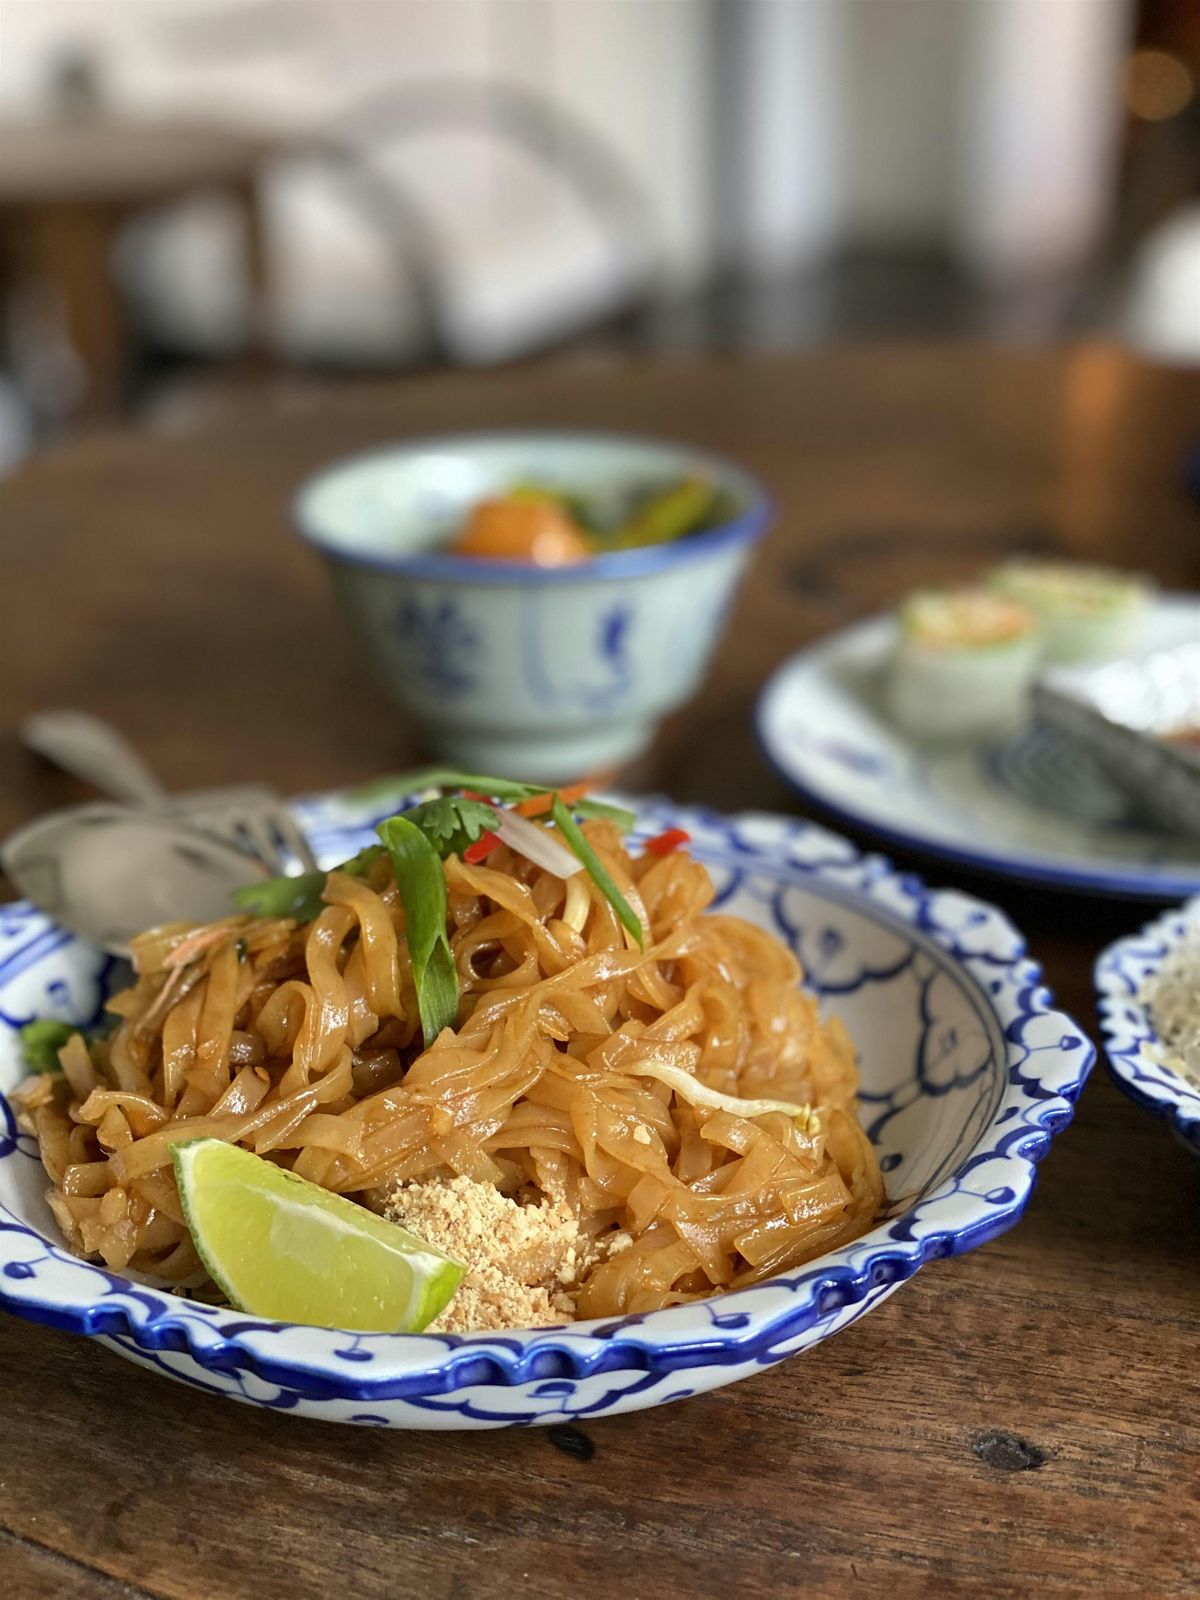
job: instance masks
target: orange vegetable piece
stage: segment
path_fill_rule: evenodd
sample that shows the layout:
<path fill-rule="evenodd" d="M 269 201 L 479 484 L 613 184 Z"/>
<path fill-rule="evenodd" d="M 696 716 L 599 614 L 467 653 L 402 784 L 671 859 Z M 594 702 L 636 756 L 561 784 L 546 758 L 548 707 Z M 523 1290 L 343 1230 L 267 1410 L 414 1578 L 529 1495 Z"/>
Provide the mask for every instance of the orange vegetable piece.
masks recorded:
<path fill-rule="evenodd" d="M 586 540 L 569 515 L 551 501 L 516 497 L 485 500 L 475 506 L 462 533 L 452 548 L 456 554 L 481 559 L 528 562 L 545 567 L 569 565 L 590 559 L 592 552 Z"/>
<path fill-rule="evenodd" d="M 528 818 L 534 818 L 550 811 L 556 792 L 567 806 L 587 795 L 593 786 L 590 782 L 582 782 L 559 790 L 537 794 L 518 803 L 515 808 L 519 814 Z"/>

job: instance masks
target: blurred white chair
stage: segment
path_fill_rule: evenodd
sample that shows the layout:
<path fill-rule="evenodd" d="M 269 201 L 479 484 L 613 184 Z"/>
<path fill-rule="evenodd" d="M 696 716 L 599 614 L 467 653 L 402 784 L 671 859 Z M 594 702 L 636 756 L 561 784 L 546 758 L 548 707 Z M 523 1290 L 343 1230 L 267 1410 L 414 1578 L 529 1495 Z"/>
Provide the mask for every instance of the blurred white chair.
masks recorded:
<path fill-rule="evenodd" d="M 0 476 L 10 472 L 24 459 L 32 447 L 33 433 L 32 423 L 26 403 L 16 385 L 0 375 Z"/>
<path fill-rule="evenodd" d="M 1134 345 L 1157 358 L 1200 365 L 1200 201 L 1179 209 L 1144 238 L 1134 256 L 1122 319 L 1124 334 Z"/>
<path fill-rule="evenodd" d="M 379 96 L 331 129 L 327 137 L 266 173 L 263 207 L 272 302 L 266 309 L 269 336 L 282 357 L 298 364 L 357 368 L 388 367 L 433 359 L 474 365 L 514 358 L 592 328 L 643 304 L 655 279 L 655 253 L 647 207 L 633 182 L 602 143 L 540 97 L 495 83 L 432 82 Z M 236 218 L 215 197 L 138 220 L 122 244 L 117 266 L 140 324 L 155 341 L 177 351 L 224 358 L 245 347 L 253 324 L 245 251 Z"/>

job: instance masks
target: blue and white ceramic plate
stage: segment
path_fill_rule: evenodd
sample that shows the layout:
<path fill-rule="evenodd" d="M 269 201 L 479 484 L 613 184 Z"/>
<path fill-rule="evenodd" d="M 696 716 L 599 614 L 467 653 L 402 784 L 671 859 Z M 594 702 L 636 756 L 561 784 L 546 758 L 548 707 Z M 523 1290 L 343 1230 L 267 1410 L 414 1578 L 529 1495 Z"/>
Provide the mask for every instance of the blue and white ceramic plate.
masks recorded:
<path fill-rule="evenodd" d="M 715 877 L 719 905 L 773 930 L 795 949 L 826 1005 L 844 1018 L 862 1054 L 862 1115 L 880 1155 L 891 1204 L 888 1215 L 860 1241 L 762 1285 L 663 1312 L 504 1335 L 361 1336 L 283 1324 L 199 1304 L 80 1261 L 60 1247 L 43 1196 L 45 1180 L 30 1140 L 21 1135 L 0 1092 L 0 1301 L 19 1315 L 90 1336 L 134 1361 L 215 1394 L 331 1420 L 414 1428 L 475 1428 L 588 1418 L 670 1402 L 749 1376 L 849 1325 L 909 1279 L 927 1260 L 973 1249 L 1014 1224 L 1030 1196 L 1036 1163 L 1065 1124 L 1094 1057 L 1093 1047 L 1053 1004 L 1019 935 L 997 910 L 957 892 L 934 892 L 816 825 L 761 814 L 728 818 L 651 802 L 641 817 L 646 832 L 684 826 Z M 0 909 L 0 1091 L 20 1079 L 14 1030 L 32 1015 L 58 1015 L 88 1023 L 121 976 L 111 961 L 20 904 Z M 322 860 L 342 860 L 366 840 L 379 809 L 345 796 L 301 802 L 298 812 Z"/>
<path fill-rule="evenodd" d="M 1139 999 L 1146 983 L 1158 973 L 1168 953 L 1190 933 L 1193 939 L 1200 928 L 1200 897 L 1147 925 L 1141 932 L 1108 946 L 1096 965 L 1096 981 L 1100 1018 L 1109 1070 L 1120 1088 L 1136 1102 L 1166 1120 L 1183 1143 L 1200 1155 L 1200 1085 L 1165 1064 L 1158 1037 L 1145 1005 Z"/>
<path fill-rule="evenodd" d="M 1200 891 L 1200 843 L 1159 830 L 1140 815 L 1137 804 L 1080 745 L 1036 722 L 1006 740 L 980 745 L 921 747 L 904 736 L 883 713 L 879 687 L 895 633 L 892 617 L 878 617 L 833 634 L 789 659 L 773 676 L 760 699 L 757 718 L 760 741 L 770 762 L 796 791 L 846 822 L 899 846 L 1018 880 L 1082 892 L 1118 894 L 1174 901 Z M 1200 603 L 1190 597 L 1158 600 L 1144 630 L 1148 645 L 1158 649 L 1200 638 Z"/>

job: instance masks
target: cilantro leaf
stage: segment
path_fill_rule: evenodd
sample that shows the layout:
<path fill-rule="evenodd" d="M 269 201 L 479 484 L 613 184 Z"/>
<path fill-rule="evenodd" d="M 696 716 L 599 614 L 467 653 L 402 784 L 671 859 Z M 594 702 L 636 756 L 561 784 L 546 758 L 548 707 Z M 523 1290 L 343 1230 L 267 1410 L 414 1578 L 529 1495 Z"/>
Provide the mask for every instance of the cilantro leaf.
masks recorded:
<path fill-rule="evenodd" d="M 422 831 L 442 859 L 453 854 L 460 855 L 485 832 L 494 828 L 498 820 L 495 809 L 486 803 L 457 796 L 448 796 L 423 803 L 401 814 Z"/>

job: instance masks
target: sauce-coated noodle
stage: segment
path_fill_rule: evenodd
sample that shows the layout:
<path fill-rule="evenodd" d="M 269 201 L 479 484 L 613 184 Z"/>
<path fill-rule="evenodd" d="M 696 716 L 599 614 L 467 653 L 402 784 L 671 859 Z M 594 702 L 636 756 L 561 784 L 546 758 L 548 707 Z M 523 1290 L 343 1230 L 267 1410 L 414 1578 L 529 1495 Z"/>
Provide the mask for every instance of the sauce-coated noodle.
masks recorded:
<path fill-rule="evenodd" d="M 822 1024 L 791 953 L 774 937 L 735 917 L 704 913 L 713 891 L 707 870 L 683 853 L 632 859 L 608 822 L 589 822 L 584 831 L 648 929 L 640 951 L 586 874 L 564 882 L 503 847 L 474 867 L 453 856 L 445 862 L 450 934 L 462 992 L 457 1025 L 423 1051 L 401 906 L 386 856 L 362 879 L 331 872 L 321 913 L 307 925 L 236 915 L 212 926 L 155 929 L 136 942 L 137 982 L 109 1004 L 121 1020 L 108 1039 L 68 1042 L 58 1072 L 28 1080 L 17 1101 L 52 1181 L 50 1204 L 71 1247 L 119 1271 L 130 1267 L 192 1287 L 206 1282 L 181 1211 L 169 1157 L 172 1143 L 207 1135 L 238 1142 L 322 1185 L 373 1204 L 397 1181 L 463 1175 L 523 1198 L 566 1197 L 588 1235 L 629 1234 L 629 1247 L 599 1256 L 577 1292 L 580 1317 L 649 1310 L 751 1283 L 851 1241 L 870 1226 L 884 1198 L 877 1160 L 855 1117 L 856 1070 L 852 1045 L 836 1017 Z M 703 1087 L 725 1096 L 807 1104 L 811 1117 L 703 1103 Z"/>

